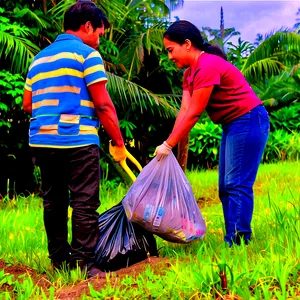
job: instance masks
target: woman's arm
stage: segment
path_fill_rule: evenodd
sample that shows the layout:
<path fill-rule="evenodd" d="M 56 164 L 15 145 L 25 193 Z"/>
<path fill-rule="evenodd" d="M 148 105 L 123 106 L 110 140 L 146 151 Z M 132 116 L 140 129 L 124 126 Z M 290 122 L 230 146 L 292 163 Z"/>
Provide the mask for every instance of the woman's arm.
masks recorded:
<path fill-rule="evenodd" d="M 177 115 L 173 128 L 172 132 L 176 129 L 178 125 L 185 116 L 187 112 L 190 105 L 191 99 L 190 92 L 186 90 L 183 91 L 183 92 L 181 104 L 180 109 Z"/>
<path fill-rule="evenodd" d="M 198 120 L 205 109 L 207 105 L 213 89 L 214 85 L 209 86 L 195 90 L 190 98 L 186 95 L 186 91 L 184 91 L 181 107 L 178 115 L 176 119 L 174 127 L 168 139 L 166 140 L 167 144 L 173 147 L 187 134 L 188 134 Z"/>

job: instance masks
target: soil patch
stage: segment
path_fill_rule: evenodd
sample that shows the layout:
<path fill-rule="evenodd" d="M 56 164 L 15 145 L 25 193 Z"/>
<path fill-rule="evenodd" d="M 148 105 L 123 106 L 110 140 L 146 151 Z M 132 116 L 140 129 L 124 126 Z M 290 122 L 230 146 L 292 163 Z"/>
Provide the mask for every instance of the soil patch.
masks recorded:
<path fill-rule="evenodd" d="M 25 279 L 19 276 L 24 275 L 26 274 L 31 277 L 31 278 L 35 285 L 37 285 L 45 290 L 49 289 L 50 288 L 52 284 L 47 278 L 45 274 L 41 274 L 35 270 L 30 268 L 27 266 L 20 264 L 16 265 L 12 265 L 0 260 L 0 270 L 4 270 L 4 272 L 7 276 L 12 275 L 13 275 L 13 281 L 17 280 L 22 283 L 23 279 Z M 6 283 L 4 283 L 4 284 L 0 286 L 0 292 L 8 291 L 12 291 L 14 287 Z"/>
<path fill-rule="evenodd" d="M 110 283 L 115 286 L 120 286 L 122 279 L 128 276 L 137 277 L 141 273 L 145 271 L 148 266 L 157 274 L 163 274 L 171 265 L 168 258 L 150 257 L 150 258 L 126 268 L 121 269 L 111 274 Z M 98 291 L 106 286 L 106 279 L 102 278 L 91 278 L 91 279 L 83 281 L 75 285 L 64 287 L 55 292 L 55 299 L 71 300 L 80 298 L 83 294 L 90 295 L 89 290 L 89 286 L 92 285 L 94 289 Z M 32 279 L 35 285 L 37 285 L 47 291 L 53 284 L 47 278 L 46 274 L 41 274 L 35 270 L 23 265 L 14 265 L 8 264 L 1 260 L 0 261 L 0 270 L 4 270 L 5 274 L 14 276 L 14 280 L 22 281 L 23 279 L 18 277 L 21 275 L 28 274 Z M 13 286 L 4 283 L 0 288 L 0 293 L 6 291 L 13 291 Z"/>
<path fill-rule="evenodd" d="M 111 274 L 110 284 L 114 286 L 120 286 L 123 278 L 130 276 L 135 278 L 141 273 L 145 271 L 148 266 L 156 273 L 163 274 L 171 265 L 168 258 L 150 257 L 150 258 L 126 268 L 121 269 Z M 82 294 L 90 295 L 89 290 L 89 286 L 92 285 L 94 290 L 98 291 L 106 286 L 106 279 L 100 278 L 93 278 L 81 282 L 75 286 L 65 287 L 59 290 L 55 293 L 56 299 L 69 300 L 79 299 Z"/>

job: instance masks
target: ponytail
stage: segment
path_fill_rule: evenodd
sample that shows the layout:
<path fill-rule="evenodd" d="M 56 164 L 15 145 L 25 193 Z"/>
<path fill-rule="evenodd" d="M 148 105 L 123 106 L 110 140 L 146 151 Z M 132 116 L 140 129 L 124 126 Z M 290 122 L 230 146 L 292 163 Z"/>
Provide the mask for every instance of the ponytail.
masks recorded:
<path fill-rule="evenodd" d="M 227 57 L 223 50 L 219 47 L 214 45 L 212 45 L 208 43 L 204 43 L 201 48 L 203 49 L 199 49 L 207 53 L 219 56 L 225 60 L 227 60 Z"/>

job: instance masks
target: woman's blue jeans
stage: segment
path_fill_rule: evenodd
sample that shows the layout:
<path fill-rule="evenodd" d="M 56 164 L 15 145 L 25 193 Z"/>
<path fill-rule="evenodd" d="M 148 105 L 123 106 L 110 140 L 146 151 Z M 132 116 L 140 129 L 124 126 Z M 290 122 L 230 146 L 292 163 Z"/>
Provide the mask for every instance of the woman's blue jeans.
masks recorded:
<path fill-rule="evenodd" d="M 240 244 L 242 238 L 247 245 L 251 237 L 251 223 L 254 206 L 253 186 L 268 137 L 270 125 L 268 113 L 261 104 L 244 115 L 223 126 L 223 130 L 220 148 L 219 165 L 219 196 L 222 203 L 226 230 L 225 240 L 231 247 L 233 243 Z"/>

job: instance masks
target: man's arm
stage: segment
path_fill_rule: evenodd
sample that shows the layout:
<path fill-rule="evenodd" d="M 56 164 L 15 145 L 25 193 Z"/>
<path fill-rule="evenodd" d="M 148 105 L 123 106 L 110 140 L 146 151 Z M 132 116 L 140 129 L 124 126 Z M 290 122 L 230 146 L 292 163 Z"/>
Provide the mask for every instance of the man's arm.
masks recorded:
<path fill-rule="evenodd" d="M 105 84 L 107 82 L 100 82 L 102 81 L 89 85 L 88 89 L 90 93 L 99 119 L 102 125 L 109 136 L 117 147 L 121 147 L 124 146 L 124 143 L 118 123 L 118 119 L 116 111 L 111 99 L 107 91 Z"/>
<path fill-rule="evenodd" d="M 24 89 L 23 102 L 23 107 L 24 111 L 31 115 L 32 115 L 32 92 L 27 90 L 28 89 Z"/>

